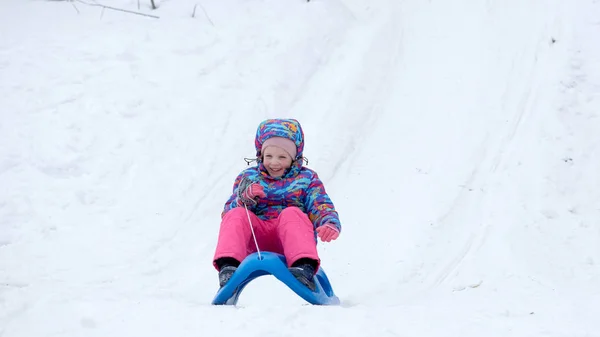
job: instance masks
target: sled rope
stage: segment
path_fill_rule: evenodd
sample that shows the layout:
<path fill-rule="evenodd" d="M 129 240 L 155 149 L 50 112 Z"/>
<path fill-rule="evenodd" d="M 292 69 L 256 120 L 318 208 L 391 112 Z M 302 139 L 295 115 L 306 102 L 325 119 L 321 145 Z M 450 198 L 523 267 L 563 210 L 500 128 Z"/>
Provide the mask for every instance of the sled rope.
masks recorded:
<path fill-rule="evenodd" d="M 259 260 L 262 260 L 261 254 L 259 246 L 257 242 L 256 235 L 255 235 L 252 223 L 247 206 L 245 203 L 244 205 L 248 219 L 248 223 L 249 223 L 252 235 L 254 240 L 258 255 Z"/>

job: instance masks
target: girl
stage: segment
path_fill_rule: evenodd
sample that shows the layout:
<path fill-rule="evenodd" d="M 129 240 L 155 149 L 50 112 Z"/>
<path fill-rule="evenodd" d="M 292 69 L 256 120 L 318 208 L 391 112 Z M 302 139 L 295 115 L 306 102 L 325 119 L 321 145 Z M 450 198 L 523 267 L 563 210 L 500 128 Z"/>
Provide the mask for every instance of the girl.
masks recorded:
<path fill-rule="evenodd" d="M 234 181 L 233 193 L 225 203 L 213 264 L 219 272 L 219 282 L 221 287 L 225 285 L 245 257 L 257 251 L 248 219 L 249 216 L 256 236 L 256 243 L 260 249 L 284 255 L 290 271 L 298 280 L 312 290 L 315 290 L 314 276 L 320 265 L 316 247 L 317 237 L 326 243 L 337 239 L 341 231 L 341 226 L 338 214 L 323 185 L 316 172 L 303 166 L 304 135 L 300 123 L 294 119 L 268 119 L 259 124 L 255 137 L 256 159 L 257 165 L 243 170 Z"/>

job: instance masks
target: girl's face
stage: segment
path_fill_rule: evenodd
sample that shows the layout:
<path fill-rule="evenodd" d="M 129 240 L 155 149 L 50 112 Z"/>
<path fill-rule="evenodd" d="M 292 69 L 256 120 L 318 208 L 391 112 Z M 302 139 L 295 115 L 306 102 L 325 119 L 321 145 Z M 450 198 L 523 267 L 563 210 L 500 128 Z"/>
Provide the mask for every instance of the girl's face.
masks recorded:
<path fill-rule="evenodd" d="M 278 147 L 274 146 L 268 146 L 263 153 L 263 163 L 268 172 L 270 176 L 274 177 L 278 177 L 282 176 L 285 172 L 292 164 L 292 159 L 288 153 L 284 150 Z"/>

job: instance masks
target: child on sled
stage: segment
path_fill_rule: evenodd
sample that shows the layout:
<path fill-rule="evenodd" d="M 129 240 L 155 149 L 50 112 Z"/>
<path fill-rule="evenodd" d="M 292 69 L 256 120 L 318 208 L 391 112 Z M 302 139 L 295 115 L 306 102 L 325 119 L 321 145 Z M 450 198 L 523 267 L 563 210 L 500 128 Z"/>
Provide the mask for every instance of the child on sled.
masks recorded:
<path fill-rule="evenodd" d="M 243 170 L 234 181 L 233 192 L 224 205 L 216 250 L 213 259 L 213 265 L 219 272 L 219 283 L 221 287 L 225 285 L 245 257 L 257 251 L 256 244 L 261 250 L 284 254 L 290 271 L 299 281 L 310 289 L 315 290 L 314 276 L 321 263 L 316 249 L 317 237 L 326 243 L 337 239 L 341 231 L 341 226 L 338 214 L 323 185 L 316 172 L 303 166 L 304 135 L 300 123 L 294 119 L 268 119 L 259 124 L 255 139 L 257 165 Z M 255 243 L 250 225 L 249 218 L 256 237 Z"/>

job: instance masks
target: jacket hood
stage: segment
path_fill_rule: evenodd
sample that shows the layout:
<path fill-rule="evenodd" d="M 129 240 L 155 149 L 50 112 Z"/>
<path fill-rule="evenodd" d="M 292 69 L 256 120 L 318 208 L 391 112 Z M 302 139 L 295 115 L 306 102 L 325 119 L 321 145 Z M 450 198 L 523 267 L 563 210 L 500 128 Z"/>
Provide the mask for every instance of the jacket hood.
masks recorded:
<path fill-rule="evenodd" d="M 259 124 L 256 134 L 255 141 L 256 155 L 260 158 L 263 143 L 268 139 L 272 137 L 281 137 L 289 139 L 295 143 L 297 151 L 296 158 L 292 158 L 295 160 L 303 156 L 304 140 L 304 135 L 300 123 L 294 119 L 267 119 Z"/>
<path fill-rule="evenodd" d="M 257 156 L 261 171 L 267 172 L 260 159 L 263 142 L 272 137 L 281 137 L 289 139 L 295 143 L 297 151 L 296 156 L 293 160 L 292 166 L 290 170 L 284 177 L 297 174 L 302 166 L 302 162 L 304 145 L 304 134 L 300 123 L 295 119 L 268 119 L 261 122 L 258 127 L 256 133 L 255 140 L 256 156 Z"/>

